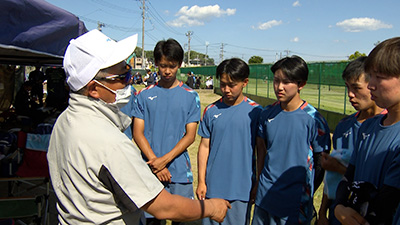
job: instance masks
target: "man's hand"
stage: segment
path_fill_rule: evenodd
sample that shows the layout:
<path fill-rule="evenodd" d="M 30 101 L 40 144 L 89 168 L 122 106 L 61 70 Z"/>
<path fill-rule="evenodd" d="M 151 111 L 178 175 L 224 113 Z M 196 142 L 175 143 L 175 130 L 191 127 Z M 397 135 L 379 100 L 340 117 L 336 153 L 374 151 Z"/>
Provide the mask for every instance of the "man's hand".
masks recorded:
<path fill-rule="evenodd" d="M 213 198 L 215 199 L 209 199 L 205 201 L 209 201 L 213 207 L 213 212 L 211 216 L 209 217 L 213 220 L 214 220 L 219 223 L 222 223 L 226 215 L 228 208 L 230 209 L 231 207 L 230 203 L 228 201 L 221 199 L 217 199 Z"/>
<path fill-rule="evenodd" d="M 317 221 L 317 225 L 329 225 L 329 221 L 327 217 L 325 216 L 319 215 L 319 217 Z"/>
<path fill-rule="evenodd" d="M 150 167 L 152 169 L 153 173 L 157 173 L 164 169 L 169 162 L 162 157 L 156 157 L 158 158 L 154 158 L 147 161 L 147 163 Z"/>
<path fill-rule="evenodd" d="M 207 192 L 207 188 L 206 184 L 202 183 L 199 183 L 197 188 L 196 191 L 197 198 L 200 200 L 205 200 L 206 192 Z"/>
<path fill-rule="evenodd" d="M 334 212 L 337 219 L 344 225 L 369 225 L 369 223 L 358 213 L 353 209 L 349 207 L 344 207 L 346 206 L 340 204 L 336 206 Z"/>
<path fill-rule="evenodd" d="M 327 153 L 326 152 L 322 152 L 321 155 L 321 164 L 322 168 L 328 171 L 332 171 L 337 172 L 343 174 L 345 173 L 346 167 L 340 163 L 337 159 L 331 156 Z"/>
<path fill-rule="evenodd" d="M 156 175 L 161 182 L 166 182 L 171 183 L 171 179 L 172 177 L 168 169 L 166 168 L 165 168 L 160 171 L 161 172 L 156 173 Z"/>
<path fill-rule="evenodd" d="M 257 193 L 258 186 L 258 182 L 256 182 L 251 189 L 250 194 L 250 198 L 249 202 L 250 204 L 254 204 L 255 202 L 256 197 Z"/>

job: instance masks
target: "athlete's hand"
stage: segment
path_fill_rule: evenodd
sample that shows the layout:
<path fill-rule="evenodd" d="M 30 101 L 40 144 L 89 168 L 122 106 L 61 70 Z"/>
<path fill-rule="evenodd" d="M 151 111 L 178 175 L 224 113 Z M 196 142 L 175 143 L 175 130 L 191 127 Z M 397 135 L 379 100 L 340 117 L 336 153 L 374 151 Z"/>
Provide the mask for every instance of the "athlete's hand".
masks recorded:
<path fill-rule="evenodd" d="M 353 209 L 349 207 L 345 207 L 345 206 L 340 204 L 335 207 L 334 213 L 337 219 L 344 225 L 369 225 L 369 223 L 358 213 Z"/>
<path fill-rule="evenodd" d="M 257 192 L 258 186 L 258 181 L 257 184 L 253 185 L 252 189 L 251 187 L 250 198 L 249 203 L 252 204 L 256 203 L 255 202 Z"/>
<path fill-rule="evenodd" d="M 166 182 L 171 183 L 171 179 L 172 177 L 168 169 L 166 168 L 163 169 L 157 173 L 156 174 L 156 175 L 161 182 Z"/>
<path fill-rule="evenodd" d="M 209 201 L 213 207 L 213 209 L 212 213 L 210 217 L 213 221 L 214 220 L 219 223 L 222 223 L 226 215 L 228 208 L 230 209 L 231 207 L 230 203 L 227 201 L 223 199 L 217 199 L 213 198 L 215 199 L 208 199 L 204 201 Z"/>
<path fill-rule="evenodd" d="M 327 153 L 326 152 L 322 152 L 321 155 L 321 164 L 322 168 L 328 171 L 332 171 L 339 172 L 340 167 L 344 167 L 337 159 L 331 156 Z"/>
<path fill-rule="evenodd" d="M 199 200 L 205 200 L 206 192 L 207 192 L 207 188 L 206 184 L 202 183 L 198 183 L 198 185 L 196 191 L 196 195 Z"/>
<path fill-rule="evenodd" d="M 157 173 L 164 169 L 169 162 L 164 158 L 162 157 L 158 157 L 147 161 L 147 163 L 150 167 L 152 169 L 153 173 Z"/>
<path fill-rule="evenodd" d="M 319 215 L 317 222 L 317 225 L 329 225 L 329 221 L 327 217 L 325 216 Z"/>

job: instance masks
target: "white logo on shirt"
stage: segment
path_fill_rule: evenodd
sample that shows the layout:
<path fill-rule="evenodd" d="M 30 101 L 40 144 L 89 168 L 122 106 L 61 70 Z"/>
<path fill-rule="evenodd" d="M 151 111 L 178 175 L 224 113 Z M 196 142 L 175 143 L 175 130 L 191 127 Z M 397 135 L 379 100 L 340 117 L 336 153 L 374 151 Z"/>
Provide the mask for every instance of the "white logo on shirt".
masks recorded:
<path fill-rule="evenodd" d="M 148 98 L 148 99 L 153 100 L 158 97 L 156 96 L 151 96 L 149 97 Z"/>
<path fill-rule="evenodd" d="M 369 137 L 370 135 L 371 134 L 362 133 L 363 139 L 365 139 Z"/>
<path fill-rule="evenodd" d="M 221 115 L 223 114 L 221 113 L 214 115 L 215 118 L 217 118 Z"/>
<path fill-rule="evenodd" d="M 275 119 L 273 118 L 269 119 L 268 120 L 269 123 L 273 121 Z"/>
<path fill-rule="evenodd" d="M 343 135 L 346 139 L 351 133 L 351 131 L 350 131 L 343 133 Z"/>

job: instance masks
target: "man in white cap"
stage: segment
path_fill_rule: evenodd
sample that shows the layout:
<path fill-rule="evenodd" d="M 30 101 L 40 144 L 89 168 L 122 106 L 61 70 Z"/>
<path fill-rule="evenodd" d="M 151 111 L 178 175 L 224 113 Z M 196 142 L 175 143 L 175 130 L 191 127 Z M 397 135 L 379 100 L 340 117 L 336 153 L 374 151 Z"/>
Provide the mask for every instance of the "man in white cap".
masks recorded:
<path fill-rule="evenodd" d="M 129 99 L 131 92 L 130 86 L 131 70 L 124 60 L 132 54 L 137 44 L 137 35 L 131 36 L 118 42 L 112 40 L 98 30 L 93 30 L 75 39 L 71 40 L 64 57 L 64 67 L 67 77 L 67 82 L 71 89 L 69 106 L 58 118 L 52 132 L 48 154 L 49 167 L 52 184 L 58 199 L 57 207 L 59 214 L 58 219 L 61 224 L 138 224 L 143 210 L 161 219 L 171 219 L 177 221 L 185 221 L 194 220 L 204 217 L 210 217 L 217 221 L 222 221 L 230 204 L 223 199 L 211 199 L 203 201 L 194 200 L 171 194 L 164 190 L 163 186 L 153 174 L 140 155 L 140 150 L 121 132 L 130 125 L 132 119 L 119 110 Z"/>

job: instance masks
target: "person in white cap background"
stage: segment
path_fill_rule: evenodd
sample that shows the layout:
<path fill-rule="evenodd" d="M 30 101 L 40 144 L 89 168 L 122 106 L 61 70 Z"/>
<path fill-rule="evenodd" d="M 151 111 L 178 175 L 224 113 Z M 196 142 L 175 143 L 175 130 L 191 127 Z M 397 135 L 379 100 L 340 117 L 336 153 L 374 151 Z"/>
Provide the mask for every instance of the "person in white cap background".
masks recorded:
<path fill-rule="evenodd" d="M 202 201 L 194 200 L 171 194 L 164 190 L 163 186 L 153 174 L 140 155 L 140 151 L 123 132 L 131 124 L 131 118 L 119 110 L 129 99 L 131 92 L 129 82 L 132 73 L 124 60 L 132 54 L 137 44 L 137 34 L 116 43 L 98 30 L 93 30 L 75 39 L 71 40 L 64 57 L 64 67 L 67 77 L 67 82 L 71 89 L 69 106 L 58 118 L 52 132 L 47 156 L 52 184 L 58 199 L 57 208 L 59 214 L 58 219 L 60 224 L 138 224 L 143 210 L 161 219 L 170 219 L 178 221 L 186 221 L 209 217 L 217 221 L 222 221 L 230 204 L 223 199 L 213 199 Z"/>

